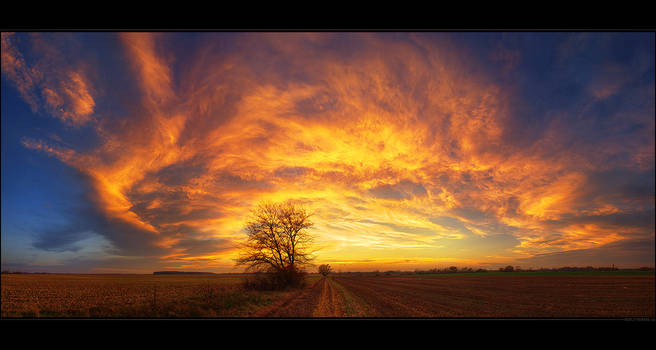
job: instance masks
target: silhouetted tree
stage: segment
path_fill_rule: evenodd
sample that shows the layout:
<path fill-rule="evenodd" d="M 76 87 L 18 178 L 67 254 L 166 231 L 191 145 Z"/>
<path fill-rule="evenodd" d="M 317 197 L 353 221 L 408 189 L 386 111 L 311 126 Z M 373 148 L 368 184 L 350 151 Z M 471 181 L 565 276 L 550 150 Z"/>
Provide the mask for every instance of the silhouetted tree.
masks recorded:
<path fill-rule="evenodd" d="M 248 235 L 247 243 L 243 244 L 241 253 L 236 261 L 237 265 L 245 265 L 248 272 L 264 272 L 271 282 L 272 287 L 284 287 L 292 285 L 300 285 L 303 280 L 303 267 L 309 264 L 313 258 L 310 248 L 313 238 L 308 231 L 314 225 L 309 221 L 310 215 L 303 207 L 290 202 L 279 203 L 267 202 L 261 202 L 251 213 L 251 218 L 247 223 L 246 228 Z"/>
<path fill-rule="evenodd" d="M 332 272 L 332 269 L 329 264 L 323 264 L 319 266 L 318 270 L 321 275 L 326 276 L 331 272 Z"/>

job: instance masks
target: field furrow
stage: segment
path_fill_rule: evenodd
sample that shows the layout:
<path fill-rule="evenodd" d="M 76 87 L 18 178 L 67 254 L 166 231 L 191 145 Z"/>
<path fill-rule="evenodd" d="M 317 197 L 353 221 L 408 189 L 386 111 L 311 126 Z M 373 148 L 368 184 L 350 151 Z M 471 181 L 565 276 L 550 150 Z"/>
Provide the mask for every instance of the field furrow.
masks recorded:
<path fill-rule="evenodd" d="M 655 318 L 655 295 L 654 274 L 620 275 L 522 275 L 518 274 L 488 275 L 396 275 L 388 276 L 336 274 L 327 277 L 309 276 L 305 288 L 276 291 L 268 291 L 245 289 L 245 276 L 205 275 L 201 276 L 104 275 L 2 274 L 2 318 L 43 317 L 122 318 L 254 317 L 264 318 L 500 318 Z"/>
<path fill-rule="evenodd" d="M 371 277 L 343 278 L 337 279 L 341 284 L 375 304 L 388 308 L 390 299 L 401 302 L 411 309 L 421 308 L 421 312 L 411 313 L 403 312 L 397 304 L 395 312 L 402 317 L 421 317 L 425 314 L 429 314 L 433 317 L 648 317 L 653 314 L 654 305 L 653 290 L 653 276 L 644 276 L 613 278 L 605 276 L 594 276 L 587 278 L 564 276 L 441 276 L 437 277 Z"/>

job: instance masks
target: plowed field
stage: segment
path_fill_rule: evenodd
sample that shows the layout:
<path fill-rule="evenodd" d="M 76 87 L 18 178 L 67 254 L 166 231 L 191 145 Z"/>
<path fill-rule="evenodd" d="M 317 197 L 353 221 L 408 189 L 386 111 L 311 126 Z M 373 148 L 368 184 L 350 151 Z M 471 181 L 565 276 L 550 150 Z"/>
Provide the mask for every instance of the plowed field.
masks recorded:
<path fill-rule="evenodd" d="M 620 318 L 643 317 L 654 318 L 655 311 L 654 292 L 654 276 L 515 276 L 510 274 L 506 276 L 446 276 L 338 277 L 334 279 L 353 295 L 368 303 L 371 317 L 392 317 L 501 318 Z"/>
<path fill-rule="evenodd" d="M 534 276 L 516 275 L 472 276 L 462 275 L 458 276 L 440 276 L 344 277 L 338 276 L 319 280 L 304 290 L 275 305 L 255 316 L 262 317 L 361 317 L 424 318 L 613 318 L 654 317 L 654 276 Z"/>
<path fill-rule="evenodd" d="M 305 289 L 276 292 L 243 291 L 240 287 L 241 277 L 209 276 L 112 276 L 90 275 L 2 275 L 2 317 L 148 317 L 183 318 L 192 317 L 321 318 L 649 318 L 655 318 L 654 273 L 635 275 L 523 275 L 510 273 L 483 275 L 399 275 L 393 276 L 355 275 L 332 275 L 326 278 L 311 276 Z"/>

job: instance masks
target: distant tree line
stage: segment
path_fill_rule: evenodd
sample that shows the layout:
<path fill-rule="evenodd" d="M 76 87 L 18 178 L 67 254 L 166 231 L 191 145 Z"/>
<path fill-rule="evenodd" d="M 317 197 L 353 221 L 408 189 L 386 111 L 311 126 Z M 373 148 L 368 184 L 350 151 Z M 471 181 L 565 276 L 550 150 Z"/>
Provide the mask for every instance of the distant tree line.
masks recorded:
<path fill-rule="evenodd" d="M 30 272 L 16 271 L 12 271 L 4 270 L 0 273 L 5 274 L 52 274 L 48 272 Z"/>
<path fill-rule="evenodd" d="M 450 267 L 442 269 L 435 268 L 427 270 L 415 270 L 415 274 L 435 274 L 456 273 L 479 273 L 488 272 L 488 270 L 480 268 L 476 269 L 466 267 L 459 269 L 455 266 L 450 266 Z"/>
<path fill-rule="evenodd" d="M 155 275 L 176 275 L 180 274 L 185 275 L 201 275 L 214 274 L 216 273 L 208 272 L 194 272 L 176 271 L 156 271 L 152 273 Z"/>
<path fill-rule="evenodd" d="M 621 270 L 614 265 L 610 267 L 594 267 L 590 266 L 584 267 L 569 267 L 569 266 L 557 268 L 545 268 L 535 269 L 523 270 L 525 271 L 583 271 L 614 271 Z M 654 270 L 654 268 L 646 267 L 642 267 L 637 270 Z M 632 268 L 628 270 L 633 270 Z"/>
<path fill-rule="evenodd" d="M 417 274 L 417 275 L 426 274 L 442 274 L 465 273 L 471 273 L 504 272 L 562 272 L 585 271 L 608 271 L 629 270 L 654 271 L 654 267 L 642 267 L 635 269 L 620 269 L 614 265 L 609 267 L 594 267 L 590 266 L 584 267 L 569 267 L 569 266 L 557 268 L 522 269 L 520 266 L 509 266 L 497 268 L 499 270 L 491 270 L 480 268 L 475 269 L 469 267 L 459 268 L 455 266 L 451 266 L 446 268 L 436 268 L 425 270 L 404 271 L 398 270 L 390 270 L 382 272 L 378 270 L 367 272 L 342 272 L 337 274 L 342 275 L 373 276 L 381 276 Z"/>

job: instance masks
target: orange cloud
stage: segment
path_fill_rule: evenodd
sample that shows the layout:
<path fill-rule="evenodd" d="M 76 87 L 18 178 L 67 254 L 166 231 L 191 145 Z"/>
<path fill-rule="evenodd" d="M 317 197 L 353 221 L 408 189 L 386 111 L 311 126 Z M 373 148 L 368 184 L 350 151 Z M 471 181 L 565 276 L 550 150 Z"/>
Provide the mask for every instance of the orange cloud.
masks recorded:
<path fill-rule="evenodd" d="M 567 129 L 556 120 L 537 141 L 522 150 L 511 143 L 508 127 L 516 118 L 508 106 L 512 96 L 483 74 L 470 75 L 470 60 L 455 49 L 441 50 L 443 43 L 412 34 L 407 41 L 372 35 L 311 34 L 239 35 L 239 49 L 231 53 L 216 51 L 210 46 L 189 59 L 187 70 L 174 72 L 172 54 L 162 49 L 166 34 L 124 33 L 119 35 L 141 96 L 139 113 L 122 120 L 99 120 L 96 129 L 103 142 L 94 150 L 81 154 L 35 141 L 26 141 L 24 146 L 48 152 L 87 175 L 93 185 L 94 197 L 102 213 L 138 228 L 145 235 L 152 235 L 150 243 L 166 251 L 162 259 L 188 266 L 203 266 L 212 261 L 228 262 L 236 250 L 220 244 L 201 254 L 195 244 L 182 248 L 185 239 L 239 242 L 249 209 L 259 200 L 299 200 L 314 211 L 319 243 L 326 248 L 318 254 L 321 261 L 371 259 L 380 267 L 398 259 L 389 255 L 404 254 L 426 265 L 441 253 L 439 239 L 460 240 L 472 235 L 485 239 L 501 233 L 514 235 L 520 243 L 503 251 L 509 257 L 557 250 L 586 248 L 622 240 L 622 234 L 596 223 L 552 224 L 579 215 L 615 215 L 622 209 L 603 195 L 582 208 L 589 179 L 585 174 L 599 167 L 594 160 L 582 161 L 577 151 L 557 147 Z M 87 78 L 72 70 L 54 89 L 42 89 L 46 105 L 53 107 L 70 106 L 58 118 L 76 124 L 87 122 L 97 108 Z M 18 84 L 31 85 L 25 65 L 11 45 L 5 54 L 5 37 L 3 33 L 3 71 Z M 340 39 L 356 43 L 358 48 L 345 54 L 330 48 Z M 452 258 L 467 263 L 484 260 L 485 256 L 459 257 Z M 517 55 L 505 52 L 498 58 L 517 63 Z M 641 159 L 653 159 L 653 150 L 643 149 Z M 439 224 L 438 216 L 454 219 L 449 223 Z"/>
<path fill-rule="evenodd" d="M 171 86 L 171 74 L 170 69 L 165 60 L 157 54 L 155 44 L 155 34 L 149 33 L 121 33 L 120 37 L 128 52 L 128 55 L 138 75 L 144 96 L 146 96 L 147 103 L 156 106 L 166 104 L 174 95 Z"/>
<path fill-rule="evenodd" d="M 40 61 L 31 65 L 26 63 L 21 53 L 17 48 L 13 39 L 15 33 L 6 33 L 2 32 L 2 70 L 14 83 L 23 98 L 35 112 L 42 109 L 66 123 L 75 126 L 83 125 L 91 120 L 94 112 L 95 102 L 90 84 L 83 71 L 77 71 L 72 66 L 65 64 L 60 64 L 54 71 L 51 64 L 47 64 Z M 57 51 L 48 54 L 54 56 L 59 56 Z M 34 46 L 38 46 L 40 41 L 35 39 Z"/>
<path fill-rule="evenodd" d="M 27 66 L 22 54 L 16 48 L 13 42 L 14 33 L 1 32 L 2 64 L 2 71 L 9 79 L 13 81 L 21 96 L 30 106 L 33 111 L 38 111 L 38 106 L 37 98 L 34 93 L 35 87 L 42 78 L 39 71 Z"/>

